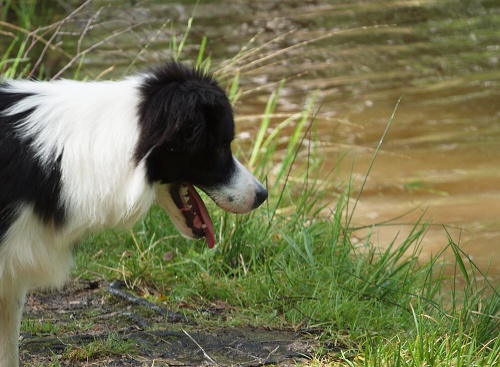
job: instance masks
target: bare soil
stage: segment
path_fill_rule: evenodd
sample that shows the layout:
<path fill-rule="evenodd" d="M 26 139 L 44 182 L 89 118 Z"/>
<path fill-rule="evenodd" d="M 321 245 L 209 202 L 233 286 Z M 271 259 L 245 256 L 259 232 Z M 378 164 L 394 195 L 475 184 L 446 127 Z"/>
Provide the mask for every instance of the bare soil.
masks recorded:
<path fill-rule="evenodd" d="M 226 327 L 220 328 L 206 327 L 180 313 L 172 312 L 135 295 L 126 290 L 120 282 L 106 283 L 73 280 L 62 290 L 55 292 L 33 292 L 27 298 L 20 345 L 21 365 L 26 366 L 197 366 L 205 365 L 230 366 L 258 366 L 267 365 L 290 366 L 299 360 L 308 358 L 314 346 L 313 337 L 304 334 L 287 331 L 247 327 Z M 206 309 L 207 318 L 213 317 L 213 313 L 234 312 L 223 307 Z"/>

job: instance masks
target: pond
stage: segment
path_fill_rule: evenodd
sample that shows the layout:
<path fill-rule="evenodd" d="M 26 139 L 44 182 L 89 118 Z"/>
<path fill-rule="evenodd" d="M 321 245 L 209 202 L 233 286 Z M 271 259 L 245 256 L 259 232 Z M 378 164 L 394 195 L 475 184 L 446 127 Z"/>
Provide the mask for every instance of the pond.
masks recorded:
<path fill-rule="evenodd" d="M 241 75 L 241 85 L 252 92 L 242 96 L 237 106 L 239 130 L 255 132 L 255 121 L 247 117 L 262 114 L 270 92 L 284 76 L 288 77 L 277 110 L 285 116 L 301 110 L 310 95 L 317 91 L 321 105 L 314 129 L 321 143 L 317 150 L 324 160 L 323 172 L 335 171 L 334 175 L 319 177 L 345 183 L 352 177 L 355 198 L 363 182 L 378 143 L 400 98 L 391 127 L 366 181 L 351 224 L 363 228 L 354 233 L 360 240 L 370 235 L 372 241 L 382 246 L 404 239 L 418 219 L 433 222 L 422 242 L 424 258 L 437 253 L 447 245 L 449 235 L 485 271 L 497 280 L 500 276 L 500 86 L 500 4 L 495 0 L 458 0 L 302 1 L 264 0 L 200 1 L 196 8 L 193 1 L 95 1 L 86 4 L 84 11 L 96 15 L 91 23 L 82 21 L 80 27 L 88 44 L 96 43 L 114 32 L 132 27 L 132 31 L 120 33 L 88 54 L 81 65 L 97 74 L 107 70 L 103 77 L 116 77 L 126 72 L 132 60 L 137 66 L 168 58 L 168 46 L 175 34 L 178 44 L 190 17 L 195 10 L 194 21 L 184 50 L 187 59 L 196 59 L 203 36 L 207 36 L 206 54 L 210 54 L 214 66 L 234 56 L 246 45 L 264 45 L 254 57 L 273 56 Z M 331 197 L 334 208 L 336 192 Z"/>

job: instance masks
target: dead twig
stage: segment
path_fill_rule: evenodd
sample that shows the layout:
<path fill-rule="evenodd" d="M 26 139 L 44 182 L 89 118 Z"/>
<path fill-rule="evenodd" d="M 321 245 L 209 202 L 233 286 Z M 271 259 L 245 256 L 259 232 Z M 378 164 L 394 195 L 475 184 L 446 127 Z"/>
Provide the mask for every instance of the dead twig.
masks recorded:
<path fill-rule="evenodd" d="M 219 366 L 219 364 L 210 357 L 196 340 L 187 332 L 182 328 L 182 330 L 186 336 L 188 336 L 189 339 L 194 342 L 203 353 L 204 357 L 217 366 Z"/>

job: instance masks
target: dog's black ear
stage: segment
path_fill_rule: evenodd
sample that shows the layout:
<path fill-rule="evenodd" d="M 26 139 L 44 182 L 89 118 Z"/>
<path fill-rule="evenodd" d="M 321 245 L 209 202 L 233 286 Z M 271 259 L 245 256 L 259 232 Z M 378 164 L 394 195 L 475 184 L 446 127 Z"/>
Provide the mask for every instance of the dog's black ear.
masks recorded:
<path fill-rule="evenodd" d="M 153 147 L 162 146 L 171 150 L 198 151 L 206 146 L 217 144 L 218 141 L 231 140 L 234 134 L 234 125 L 231 105 L 224 92 L 211 77 L 196 70 L 177 63 L 170 63 L 154 70 L 147 75 L 141 88 L 141 101 L 139 106 L 140 136 L 139 141 L 135 154 L 136 161 L 141 160 Z"/>

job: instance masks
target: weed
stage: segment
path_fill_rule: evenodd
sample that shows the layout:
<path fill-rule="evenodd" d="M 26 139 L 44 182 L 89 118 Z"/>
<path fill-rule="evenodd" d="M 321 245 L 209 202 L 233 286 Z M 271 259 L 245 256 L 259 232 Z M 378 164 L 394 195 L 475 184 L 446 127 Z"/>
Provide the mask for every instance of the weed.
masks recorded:
<path fill-rule="evenodd" d="M 27 332 L 33 335 L 48 334 L 57 334 L 60 329 L 60 327 L 56 325 L 52 322 L 47 320 L 39 320 L 27 319 L 22 321 L 21 328 L 21 332 Z"/>
<path fill-rule="evenodd" d="M 118 355 L 124 355 L 136 352 L 136 348 L 135 343 L 129 340 L 121 338 L 116 335 L 110 334 L 106 339 L 96 339 L 93 341 L 82 346 L 72 345 L 67 346 L 62 355 L 62 358 L 70 362 L 76 362 L 87 361 L 107 356 Z"/>

